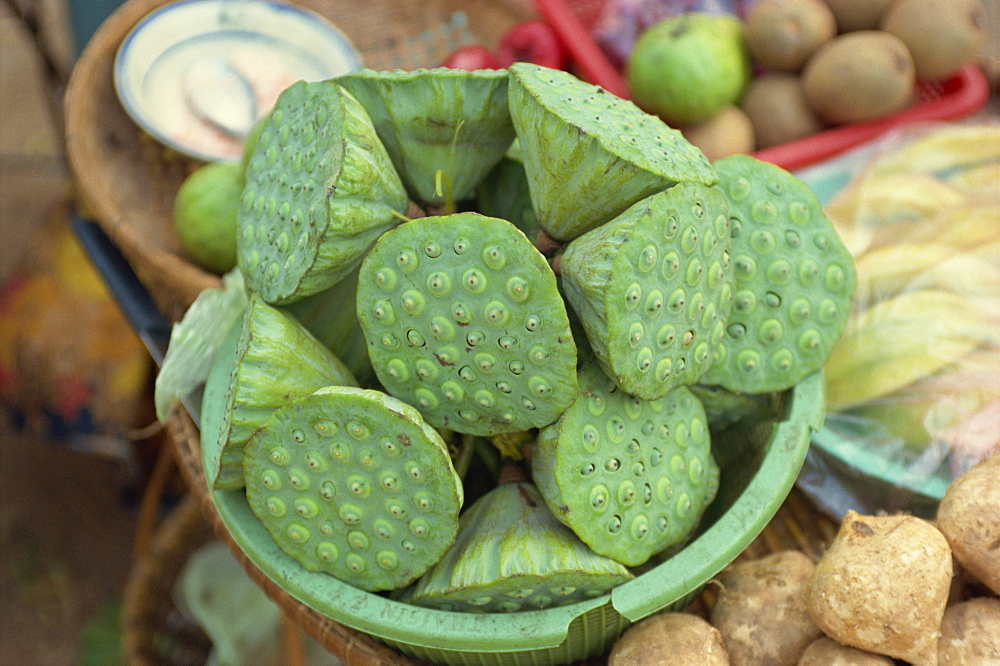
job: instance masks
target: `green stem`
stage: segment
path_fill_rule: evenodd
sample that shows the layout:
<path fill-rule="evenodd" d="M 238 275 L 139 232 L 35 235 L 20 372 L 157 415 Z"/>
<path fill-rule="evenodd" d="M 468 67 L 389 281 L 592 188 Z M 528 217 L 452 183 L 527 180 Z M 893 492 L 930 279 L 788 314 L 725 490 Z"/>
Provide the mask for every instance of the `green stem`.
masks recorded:
<path fill-rule="evenodd" d="M 460 478 L 464 479 L 468 472 L 476 449 L 477 437 L 473 435 L 463 434 L 461 438 L 461 443 L 458 455 L 455 464 L 455 468 Z"/>

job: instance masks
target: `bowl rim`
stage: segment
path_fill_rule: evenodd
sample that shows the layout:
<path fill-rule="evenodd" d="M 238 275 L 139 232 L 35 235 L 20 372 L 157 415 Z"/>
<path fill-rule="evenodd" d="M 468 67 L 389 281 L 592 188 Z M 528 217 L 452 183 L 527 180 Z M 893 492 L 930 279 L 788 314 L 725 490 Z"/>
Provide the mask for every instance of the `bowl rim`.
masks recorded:
<path fill-rule="evenodd" d="M 300 22 L 325 39 L 324 47 L 336 52 L 344 60 L 349 72 L 363 68 L 362 56 L 348 36 L 335 24 L 324 16 L 308 8 L 280 0 L 173 0 L 153 9 L 143 16 L 128 30 L 115 50 L 112 65 L 112 77 L 114 90 L 123 109 L 139 128 L 160 143 L 188 157 L 206 162 L 219 160 L 234 161 L 239 159 L 214 153 L 169 137 L 148 115 L 139 99 L 134 78 L 127 75 L 133 44 L 143 36 L 143 31 L 152 29 L 169 14 L 225 4 L 247 8 L 259 12 L 274 12 Z M 168 43 L 151 58 L 154 65 L 156 59 L 190 40 L 227 35 L 236 35 L 256 41 L 259 37 L 278 44 L 288 44 L 280 36 L 260 27 L 267 22 L 255 21 L 252 27 L 242 24 L 232 28 L 216 25 L 204 26 L 188 20 L 191 29 Z M 329 70 L 329 77 L 335 76 L 336 72 Z"/>

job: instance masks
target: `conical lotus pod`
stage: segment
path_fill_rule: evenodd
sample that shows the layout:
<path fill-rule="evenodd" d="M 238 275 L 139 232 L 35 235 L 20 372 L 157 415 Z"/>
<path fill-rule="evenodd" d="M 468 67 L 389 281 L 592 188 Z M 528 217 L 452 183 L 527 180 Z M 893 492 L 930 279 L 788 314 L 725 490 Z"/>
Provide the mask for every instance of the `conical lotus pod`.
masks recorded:
<path fill-rule="evenodd" d="M 224 401 L 225 411 L 205 470 L 209 486 L 216 489 L 231 489 L 243 487 L 243 449 L 250 437 L 271 415 L 275 410 L 294 398 L 310 395 L 319 388 L 332 385 L 357 386 L 356 380 L 344 364 L 293 317 L 279 308 L 267 304 L 256 294 L 252 294 L 241 325 L 238 341 L 232 354 L 230 375 Z"/>
<path fill-rule="evenodd" d="M 455 538 L 464 493 L 443 440 L 411 406 L 378 391 L 348 387 L 326 387 L 277 409 L 246 445 L 244 468 L 248 504 L 280 548 L 310 571 L 327 573 L 365 591 L 395 590 L 412 582 L 442 557 Z"/>
<path fill-rule="evenodd" d="M 330 81 L 310 82 L 299 81 L 282 92 L 263 125 L 246 171 L 246 181 L 238 213 L 237 258 L 249 290 L 261 293 L 266 302 L 284 305 L 332 286 L 352 270 L 380 234 L 399 223 L 408 203 L 406 192 L 364 108 L 346 90 Z"/>
<path fill-rule="evenodd" d="M 659 399 L 677 386 L 695 383 L 711 364 L 713 349 L 721 342 L 732 303 L 733 284 L 728 206 L 718 188 L 683 182 L 638 202 L 615 218 L 570 242 L 561 260 L 561 283 L 566 297 L 580 318 L 588 340 L 603 368 L 625 392 L 647 400 Z"/>
<path fill-rule="evenodd" d="M 513 612 L 559 606 L 601 596 L 617 585 L 632 579 L 633 575 L 622 564 L 593 552 L 570 530 L 555 518 L 532 483 L 513 480 L 499 485 L 481 497 L 461 515 L 458 533 L 454 543 L 444 556 L 401 597 L 410 603 L 444 610 L 474 612 Z"/>
<path fill-rule="evenodd" d="M 857 281 L 853 260 L 811 189 L 798 178 L 781 168 L 746 155 L 734 155 L 715 162 L 721 180 L 719 186 L 728 200 L 731 216 L 734 281 L 733 305 L 722 342 L 715 349 L 712 365 L 699 381 L 744 393 L 761 393 L 785 390 L 824 365 L 846 324 Z"/>
<path fill-rule="evenodd" d="M 628 566 L 639 566 L 656 554 L 687 539 L 699 523 L 704 510 L 715 496 L 719 485 L 719 469 L 712 455 L 705 409 L 687 387 L 680 386 L 659 400 L 643 401 L 620 390 L 595 362 L 581 371 L 579 397 L 557 422 L 540 430 L 532 457 L 532 478 L 554 515 L 571 529 L 595 552 L 610 557 Z"/>
<path fill-rule="evenodd" d="M 577 395 L 576 350 L 566 311 L 553 271 L 520 230 L 506 220 L 470 213 L 418 218 L 383 234 L 361 264 L 356 312 L 368 342 L 369 355 L 379 380 L 389 393 L 418 408 L 430 424 L 464 433 L 486 436 L 538 427 L 553 422 Z"/>
<path fill-rule="evenodd" d="M 335 80 L 354 95 L 367 111 L 411 198 L 419 204 L 445 204 L 448 199 L 447 187 L 450 183 L 452 202 L 471 198 L 478 184 L 505 153 L 515 137 L 507 103 L 508 79 L 505 70 L 485 70 L 469 71 L 447 68 L 430 69 L 381 71 L 363 70 L 340 76 Z M 440 170 L 447 182 L 442 183 L 437 175 Z"/>
<path fill-rule="evenodd" d="M 515 63 L 510 68 L 509 104 L 531 188 L 531 198 L 541 227 L 554 239 L 567 241 L 606 222 L 639 200 L 679 182 L 691 181 L 710 186 L 718 181 L 715 171 L 703 153 L 657 117 L 644 112 L 632 103 L 617 97 L 568 73 L 528 63 Z"/>

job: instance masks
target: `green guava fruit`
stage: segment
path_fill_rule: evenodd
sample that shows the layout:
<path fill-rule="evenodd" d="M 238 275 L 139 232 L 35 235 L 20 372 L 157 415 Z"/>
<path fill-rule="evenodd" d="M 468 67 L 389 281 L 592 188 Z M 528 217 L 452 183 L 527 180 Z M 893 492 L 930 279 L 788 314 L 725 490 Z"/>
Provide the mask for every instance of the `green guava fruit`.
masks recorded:
<path fill-rule="evenodd" d="M 206 270 L 219 274 L 225 273 L 237 264 L 236 246 L 237 220 L 240 199 L 244 185 L 244 172 L 241 164 L 214 162 L 203 165 L 184 180 L 175 198 L 173 210 L 174 228 L 183 247 L 197 265 Z"/>
<path fill-rule="evenodd" d="M 751 77 L 751 61 L 745 41 L 742 23 L 733 15 L 691 12 L 661 20 L 641 34 L 627 62 L 626 74 L 634 102 L 646 111 L 657 115 L 672 126 L 684 126 L 707 120 L 728 105 L 738 101 Z"/>

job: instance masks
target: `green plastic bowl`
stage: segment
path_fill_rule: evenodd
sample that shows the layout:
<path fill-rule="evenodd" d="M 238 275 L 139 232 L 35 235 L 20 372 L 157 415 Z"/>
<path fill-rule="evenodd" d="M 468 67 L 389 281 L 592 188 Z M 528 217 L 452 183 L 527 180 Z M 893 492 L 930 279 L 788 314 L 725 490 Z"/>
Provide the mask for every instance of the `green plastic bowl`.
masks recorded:
<path fill-rule="evenodd" d="M 681 610 L 700 593 L 705 584 L 735 558 L 755 539 L 780 507 L 794 483 L 808 449 L 811 435 L 822 426 L 825 407 L 824 380 L 818 372 L 784 394 L 781 421 L 758 424 L 751 428 L 730 427 L 728 436 L 716 437 L 712 446 L 721 470 L 720 492 L 705 513 L 698 532 L 682 550 L 638 577 L 613 589 L 610 594 L 583 602 L 547 610 L 481 614 L 440 611 L 405 604 L 355 588 L 326 574 L 309 572 L 279 548 L 249 508 L 244 491 L 213 491 L 218 513 L 236 543 L 259 569 L 293 598 L 337 622 L 370 635 L 401 652 L 423 660 L 452 664 L 551 664 L 570 663 L 606 653 L 629 625 L 659 610 Z M 216 433 L 227 376 L 223 364 L 216 363 L 205 387 L 201 418 L 202 432 Z M 211 443 L 203 441 L 203 453 Z"/>

